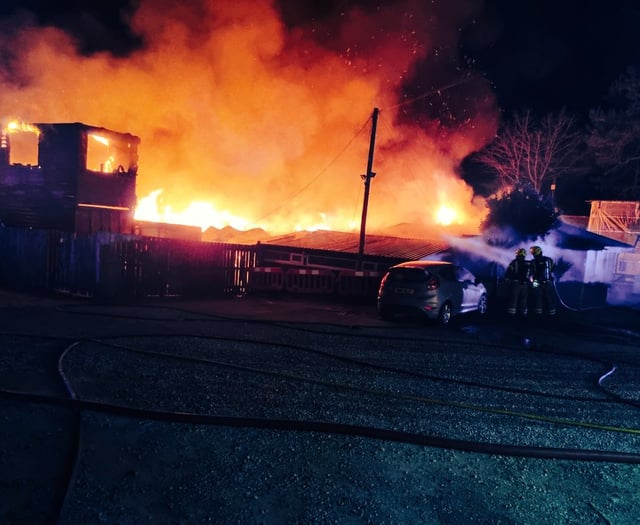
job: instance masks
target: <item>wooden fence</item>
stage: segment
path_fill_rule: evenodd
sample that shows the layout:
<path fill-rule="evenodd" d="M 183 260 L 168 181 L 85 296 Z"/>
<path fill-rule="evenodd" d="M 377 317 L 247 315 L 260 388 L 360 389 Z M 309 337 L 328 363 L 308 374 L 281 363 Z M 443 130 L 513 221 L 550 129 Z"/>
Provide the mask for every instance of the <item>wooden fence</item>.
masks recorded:
<path fill-rule="evenodd" d="M 190 297 L 207 297 L 219 295 L 244 293 L 247 288 L 250 270 L 257 264 L 255 246 L 112 234 L 104 232 L 84 235 L 47 230 L 37 230 L 0 227 L 0 286 L 10 289 L 40 293 L 57 293 L 104 298 L 128 298 L 176 295 Z"/>

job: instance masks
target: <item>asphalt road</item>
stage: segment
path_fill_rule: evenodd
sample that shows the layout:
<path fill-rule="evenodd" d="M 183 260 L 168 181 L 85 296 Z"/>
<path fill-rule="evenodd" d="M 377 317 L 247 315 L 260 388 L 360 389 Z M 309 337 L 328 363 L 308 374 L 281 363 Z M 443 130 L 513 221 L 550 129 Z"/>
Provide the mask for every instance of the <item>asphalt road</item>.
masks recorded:
<path fill-rule="evenodd" d="M 372 304 L 350 304 L 296 297 L 239 297 L 191 303 L 175 299 L 135 304 L 99 304 L 84 300 L 37 298 L 2 292 L 0 296 L 0 418 L 0 519 L 4 523 L 490 523 L 634 523 L 640 511 L 640 382 L 636 309 L 564 310 L 557 318 L 509 322 L 497 311 L 486 319 L 464 315 L 446 328 L 410 321 L 389 323 L 379 319 Z"/>

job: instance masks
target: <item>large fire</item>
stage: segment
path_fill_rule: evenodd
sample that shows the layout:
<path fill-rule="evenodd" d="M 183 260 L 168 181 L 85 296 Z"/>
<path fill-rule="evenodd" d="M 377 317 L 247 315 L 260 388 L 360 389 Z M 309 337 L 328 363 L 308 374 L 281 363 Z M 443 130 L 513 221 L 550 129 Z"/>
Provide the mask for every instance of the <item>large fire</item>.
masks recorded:
<path fill-rule="evenodd" d="M 9 119 L 3 131 L 8 134 L 21 132 L 25 132 L 34 133 L 37 137 L 40 133 L 40 130 L 35 125 L 28 123 L 21 122 L 15 119 Z"/>
<path fill-rule="evenodd" d="M 136 218 L 208 227 L 261 228 L 274 233 L 305 229 L 358 230 L 363 202 L 362 175 L 366 169 L 370 139 L 370 116 L 374 107 L 381 108 L 375 144 L 374 170 L 368 207 L 367 231 L 376 231 L 400 223 L 416 224 L 419 229 L 458 227 L 474 232 L 487 210 L 456 173 L 462 158 L 483 145 L 495 133 L 496 117 L 493 96 L 484 80 L 459 81 L 457 103 L 465 105 L 465 118 L 449 126 L 401 98 L 404 84 L 420 63 L 443 48 L 454 48 L 459 27 L 474 16 L 469 2 L 458 1 L 444 7 L 414 0 L 368 9 L 352 8 L 335 19 L 315 20 L 312 25 L 286 25 L 272 0 L 213 1 L 173 3 L 142 0 L 130 24 L 146 44 L 123 59 L 103 53 L 85 57 L 76 51 L 73 39 L 57 29 L 22 26 L 11 34 L 0 34 L 1 45 L 13 56 L 11 74 L 0 75 L 0 116 L 19 113 L 24 122 L 81 122 L 141 136 Z M 451 62 L 449 75 L 461 69 L 459 63 Z"/>

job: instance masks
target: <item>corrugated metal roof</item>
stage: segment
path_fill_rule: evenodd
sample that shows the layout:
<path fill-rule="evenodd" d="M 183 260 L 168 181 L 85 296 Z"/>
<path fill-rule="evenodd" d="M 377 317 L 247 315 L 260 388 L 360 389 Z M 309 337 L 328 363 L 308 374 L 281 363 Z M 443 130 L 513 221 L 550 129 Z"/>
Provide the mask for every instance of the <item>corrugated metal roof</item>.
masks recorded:
<path fill-rule="evenodd" d="M 562 222 L 569 225 L 578 227 L 586 230 L 588 226 L 589 216 L 564 215 L 563 213 L 559 218 Z"/>
<path fill-rule="evenodd" d="M 423 258 L 442 251 L 450 247 L 442 239 L 424 239 L 406 238 L 376 235 L 365 235 L 364 254 L 369 255 L 406 259 L 411 260 Z M 311 232 L 306 231 L 293 233 L 267 239 L 262 243 L 284 246 L 312 249 L 335 251 L 358 254 L 360 242 L 360 235 L 356 233 L 320 230 Z"/>

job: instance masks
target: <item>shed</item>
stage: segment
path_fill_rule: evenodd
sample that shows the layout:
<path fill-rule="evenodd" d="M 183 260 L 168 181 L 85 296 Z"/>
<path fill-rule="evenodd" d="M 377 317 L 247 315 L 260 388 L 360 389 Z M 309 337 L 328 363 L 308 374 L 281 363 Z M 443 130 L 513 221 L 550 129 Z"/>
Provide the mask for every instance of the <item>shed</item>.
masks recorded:
<path fill-rule="evenodd" d="M 138 148 L 140 140 L 137 136 L 79 123 L 37 123 L 6 126 L 0 137 L 0 221 L 7 226 L 65 231 L 77 233 L 91 233 L 102 231 L 131 234 L 136 201 L 136 180 L 138 168 Z"/>

